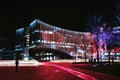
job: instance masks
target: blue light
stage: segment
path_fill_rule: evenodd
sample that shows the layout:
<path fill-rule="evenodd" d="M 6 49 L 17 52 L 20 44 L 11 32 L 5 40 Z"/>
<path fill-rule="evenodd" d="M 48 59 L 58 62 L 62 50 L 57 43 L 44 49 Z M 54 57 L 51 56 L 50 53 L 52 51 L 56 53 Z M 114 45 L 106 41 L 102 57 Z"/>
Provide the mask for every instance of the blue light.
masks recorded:
<path fill-rule="evenodd" d="M 30 26 L 34 25 L 36 22 L 36 20 L 34 20 L 34 21 L 30 23 Z"/>
<path fill-rule="evenodd" d="M 34 20 L 34 21 L 30 23 L 30 28 L 34 27 L 36 24 L 36 23 L 40 23 L 41 21 L 37 19 Z"/>
<path fill-rule="evenodd" d="M 24 28 L 21 28 L 16 30 L 16 34 L 22 34 L 24 32 Z"/>

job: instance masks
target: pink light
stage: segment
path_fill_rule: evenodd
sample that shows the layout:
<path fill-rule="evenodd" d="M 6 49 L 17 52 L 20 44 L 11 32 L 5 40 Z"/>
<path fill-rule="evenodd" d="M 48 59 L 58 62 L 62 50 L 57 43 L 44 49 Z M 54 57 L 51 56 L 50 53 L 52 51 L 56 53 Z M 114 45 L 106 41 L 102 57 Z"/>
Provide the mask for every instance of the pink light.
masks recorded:
<path fill-rule="evenodd" d="M 76 76 L 85 80 L 98 80 L 98 79 L 89 75 L 85 74 L 81 72 L 76 71 L 71 69 L 60 66 L 53 64 L 52 65 L 64 70 Z"/>

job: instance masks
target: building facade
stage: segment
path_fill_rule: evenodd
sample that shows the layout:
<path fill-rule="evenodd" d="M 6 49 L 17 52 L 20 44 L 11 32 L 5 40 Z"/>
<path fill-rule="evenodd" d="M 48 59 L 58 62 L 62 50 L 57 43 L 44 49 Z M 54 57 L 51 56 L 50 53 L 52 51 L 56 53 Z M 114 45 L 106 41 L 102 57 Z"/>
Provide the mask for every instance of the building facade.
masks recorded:
<path fill-rule="evenodd" d="M 35 19 L 33 22 L 32 21 L 28 27 L 24 27 L 16 30 L 16 42 L 15 51 L 17 51 L 21 53 L 21 55 L 25 56 L 25 55 L 34 57 L 40 60 L 48 60 L 61 59 L 74 58 L 78 59 L 79 58 L 86 58 L 88 59 L 92 57 L 96 57 L 96 55 L 93 55 L 93 49 L 96 49 L 94 45 L 93 44 L 93 35 L 91 33 L 87 32 L 79 32 L 68 30 L 55 26 L 48 24 L 38 19 Z"/>

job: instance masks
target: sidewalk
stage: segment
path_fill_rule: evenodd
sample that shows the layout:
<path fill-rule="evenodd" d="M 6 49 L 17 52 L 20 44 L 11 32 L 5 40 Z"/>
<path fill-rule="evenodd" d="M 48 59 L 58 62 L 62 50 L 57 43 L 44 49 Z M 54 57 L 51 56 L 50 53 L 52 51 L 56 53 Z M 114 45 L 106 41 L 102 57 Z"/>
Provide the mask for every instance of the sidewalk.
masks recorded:
<path fill-rule="evenodd" d="M 29 61 L 25 60 L 19 60 L 19 66 L 38 66 L 39 62 L 36 60 L 27 60 Z M 0 60 L 0 66 L 15 66 L 15 60 Z"/>

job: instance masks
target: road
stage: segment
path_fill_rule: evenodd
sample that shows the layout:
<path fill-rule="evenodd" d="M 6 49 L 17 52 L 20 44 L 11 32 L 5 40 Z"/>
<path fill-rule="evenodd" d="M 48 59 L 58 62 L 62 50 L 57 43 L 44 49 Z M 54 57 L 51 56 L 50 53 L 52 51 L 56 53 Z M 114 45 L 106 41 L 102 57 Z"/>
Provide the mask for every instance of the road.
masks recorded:
<path fill-rule="evenodd" d="M 74 64 L 67 63 L 61 64 L 63 63 L 57 63 L 45 62 L 43 63 L 39 63 L 39 66 L 19 66 L 18 72 L 15 72 L 15 66 L 1 66 L 0 69 L 0 80 L 120 80 L 120 78 L 112 77 L 108 75 L 98 73 L 90 72 L 86 70 L 73 68 L 72 64 L 73 66 Z"/>

